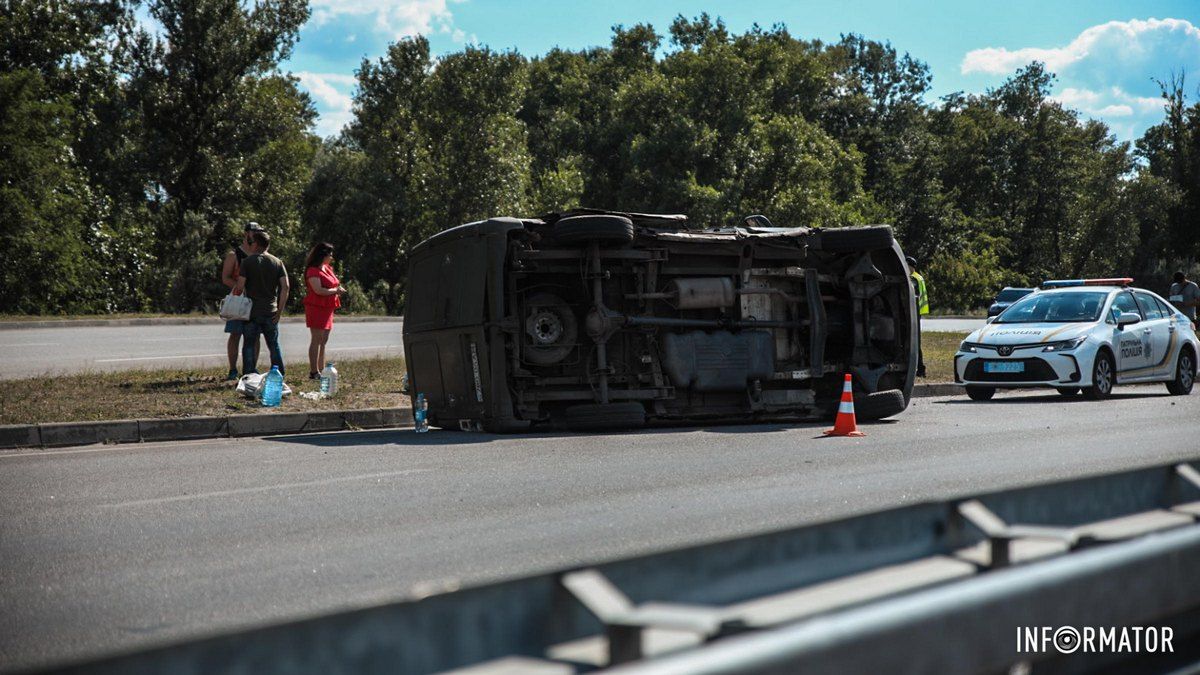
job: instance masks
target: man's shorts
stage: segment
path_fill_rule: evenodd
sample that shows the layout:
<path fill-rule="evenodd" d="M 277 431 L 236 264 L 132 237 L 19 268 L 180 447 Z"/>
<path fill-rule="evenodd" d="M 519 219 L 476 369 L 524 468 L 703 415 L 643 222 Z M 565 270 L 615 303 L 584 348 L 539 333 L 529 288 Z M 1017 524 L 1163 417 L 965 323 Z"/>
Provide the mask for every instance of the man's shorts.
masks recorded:
<path fill-rule="evenodd" d="M 226 333 L 242 335 L 244 331 L 244 327 L 247 322 L 243 320 L 228 320 L 225 325 L 224 332 Z"/>

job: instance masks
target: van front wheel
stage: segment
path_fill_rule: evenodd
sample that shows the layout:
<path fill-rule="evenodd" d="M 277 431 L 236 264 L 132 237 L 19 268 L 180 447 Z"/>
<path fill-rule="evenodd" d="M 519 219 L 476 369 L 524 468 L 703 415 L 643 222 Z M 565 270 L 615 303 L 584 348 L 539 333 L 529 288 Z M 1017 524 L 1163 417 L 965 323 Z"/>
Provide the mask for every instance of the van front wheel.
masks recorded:
<path fill-rule="evenodd" d="M 645 425 L 645 410 L 642 404 L 637 402 L 622 402 L 603 404 L 585 404 L 568 407 L 565 412 L 565 422 L 568 430 L 575 431 L 633 430 Z"/>

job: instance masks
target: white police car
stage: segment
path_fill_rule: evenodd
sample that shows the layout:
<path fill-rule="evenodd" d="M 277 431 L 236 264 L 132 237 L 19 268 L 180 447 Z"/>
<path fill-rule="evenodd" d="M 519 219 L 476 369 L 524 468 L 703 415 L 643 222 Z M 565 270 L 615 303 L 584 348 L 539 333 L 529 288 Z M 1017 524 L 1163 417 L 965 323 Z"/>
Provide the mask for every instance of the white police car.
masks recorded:
<path fill-rule="evenodd" d="M 1051 386 L 1067 397 L 1081 391 L 1090 399 L 1108 398 L 1115 384 L 1165 382 L 1172 395 L 1190 394 L 1194 382 L 1200 343 L 1190 320 L 1157 294 L 1128 286 L 1132 279 L 1046 281 L 1040 289 L 1016 302 L 962 342 L 954 360 L 956 382 L 964 384 L 971 400 L 989 400 L 998 388 Z"/>

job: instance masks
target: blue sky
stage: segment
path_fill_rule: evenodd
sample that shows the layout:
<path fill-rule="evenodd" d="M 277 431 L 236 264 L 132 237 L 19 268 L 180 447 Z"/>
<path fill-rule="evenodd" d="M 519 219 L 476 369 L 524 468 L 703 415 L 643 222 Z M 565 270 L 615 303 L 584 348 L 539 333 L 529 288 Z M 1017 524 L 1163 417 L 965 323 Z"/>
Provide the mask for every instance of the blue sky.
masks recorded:
<path fill-rule="evenodd" d="M 1195 100 L 1200 79 L 1200 0 L 1143 0 L 1135 2 L 1108 0 L 967 0 L 912 3 L 881 0 L 842 1 L 787 0 L 657 2 L 653 0 L 607 0 L 603 2 L 512 0 L 310 0 L 313 12 L 290 61 L 285 64 L 310 92 L 321 114 L 317 132 L 331 136 L 349 119 L 355 70 L 363 58 L 377 59 L 392 41 L 420 32 L 430 39 L 435 55 L 455 51 L 470 43 L 501 50 L 514 49 L 530 57 L 556 47 L 575 49 L 608 44 L 614 24 L 650 23 L 662 34 L 676 15 L 692 17 L 704 12 L 721 17 L 734 32 L 782 22 L 797 37 L 836 41 L 840 34 L 854 32 L 885 42 L 928 63 L 933 74 L 933 97 L 956 91 L 979 92 L 1000 83 L 1017 68 L 1035 59 L 1043 61 L 1058 75 L 1054 96 L 1085 115 L 1106 121 L 1120 140 L 1131 140 L 1162 118 L 1160 92 L 1153 80 L 1169 78 L 1173 72 L 1187 71 L 1189 95 Z"/>

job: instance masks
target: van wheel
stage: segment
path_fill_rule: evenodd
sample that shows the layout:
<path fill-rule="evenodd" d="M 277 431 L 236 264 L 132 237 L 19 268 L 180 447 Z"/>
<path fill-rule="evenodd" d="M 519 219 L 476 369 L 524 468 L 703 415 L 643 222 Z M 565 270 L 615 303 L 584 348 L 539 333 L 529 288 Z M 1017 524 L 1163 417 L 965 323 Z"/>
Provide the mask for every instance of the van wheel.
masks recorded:
<path fill-rule="evenodd" d="M 971 400 L 978 401 L 987 401 L 993 398 L 996 391 L 994 387 L 972 386 L 966 386 L 965 388 L 968 396 Z"/>
<path fill-rule="evenodd" d="M 893 229 L 889 226 L 883 225 L 876 226 L 852 227 L 822 230 L 820 244 L 822 250 L 833 252 L 849 252 L 874 250 L 891 248 L 894 241 Z"/>
<path fill-rule="evenodd" d="M 1113 358 L 1108 352 L 1102 351 L 1097 354 L 1093 366 L 1092 385 L 1082 389 L 1084 397 L 1093 400 L 1100 400 L 1108 398 L 1111 394 L 1115 381 L 1116 373 Z"/>
<path fill-rule="evenodd" d="M 572 431 L 590 431 L 641 428 L 645 423 L 645 410 L 642 404 L 637 402 L 623 402 L 604 404 L 585 404 L 568 407 L 565 412 L 565 420 L 567 428 Z"/>
<path fill-rule="evenodd" d="M 1171 395 L 1187 395 L 1191 393 L 1195 380 L 1196 366 L 1194 358 L 1189 349 L 1183 349 L 1178 357 L 1175 378 L 1165 384 Z"/>
<path fill-rule="evenodd" d="M 905 410 L 907 403 L 901 390 L 895 389 L 890 389 L 869 394 L 856 396 L 855 407 L 856 418 L 866 421 L 878 420 L 893 416 Z"/>
<path fill-rule="evenodd" d="M 1077 387 L 1056 387 L 1057 392 L 1061 395 L 1065 397 L 1069 397 L 1073 396 L 1081 390 Z"/>
<path fill-rule="evenodd" d="M 554 238 L 560 243 L 572 244 L 593 242 L 619 244 L 630 244 L 634 238 L 634 227 L 631 220 L 623 216 L 607 215 L 582 215 L 563 218 L 554 224 Z"/>
<path fill-rule="evenodd" d="M 525 300 L 526 316 L 524 325 L 522 357 L 525 361 L 537 365 L 554 365 L 568 356 L 574 347 L 577 337 L 577 323 L 573 310 L 564 300 L 552 293 L 534 293 Z"/>

